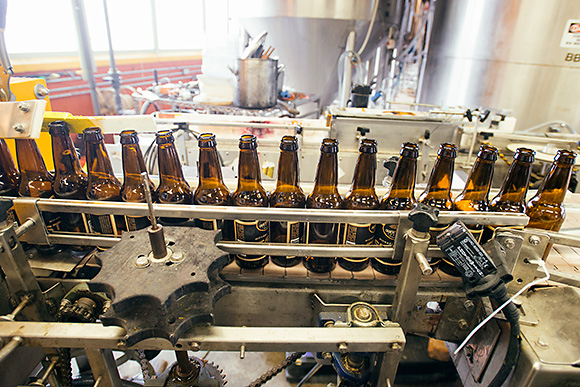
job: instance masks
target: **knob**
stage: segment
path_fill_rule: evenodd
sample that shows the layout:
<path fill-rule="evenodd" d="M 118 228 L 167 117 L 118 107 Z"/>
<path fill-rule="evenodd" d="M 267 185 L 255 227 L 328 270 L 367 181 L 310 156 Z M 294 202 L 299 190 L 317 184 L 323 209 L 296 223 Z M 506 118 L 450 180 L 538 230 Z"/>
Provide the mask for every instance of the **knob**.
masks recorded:
<path fill-rule="evenodd" d="M 413 221 L 413 228 L 420 232 L 428 232 L 430 228 L 435 226 L 437 224 L 439 211 L 437 208 L 421 203 L 417 203 L 414 207 L 410 212 L 408 216 L 409 220 Z"/>

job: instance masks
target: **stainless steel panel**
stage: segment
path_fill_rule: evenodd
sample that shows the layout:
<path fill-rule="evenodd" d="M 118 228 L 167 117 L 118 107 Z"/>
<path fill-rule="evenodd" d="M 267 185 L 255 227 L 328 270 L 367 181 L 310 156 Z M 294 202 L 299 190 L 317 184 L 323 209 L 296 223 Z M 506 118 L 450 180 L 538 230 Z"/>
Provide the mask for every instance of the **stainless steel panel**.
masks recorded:
<path fill-rule="evenodd" d="M 576 0 L 560 0 L 547 2 L 540 0 L 438 0 L 436 4 L 430 49 L 427 60 L 421 102 L 427 103 L 508 109 L 518 120 L 517 129 L 524 129 L 550 120 L 564 120 L 576 128 L 580 127 L 580 109 L 577 91 L 580 86 L 580 60 L 575 62 L 568 54 L 580 54 L 580 49 L 562 48 L 560 42 L 568 19 L 580 18 L 580 8 Z"/>

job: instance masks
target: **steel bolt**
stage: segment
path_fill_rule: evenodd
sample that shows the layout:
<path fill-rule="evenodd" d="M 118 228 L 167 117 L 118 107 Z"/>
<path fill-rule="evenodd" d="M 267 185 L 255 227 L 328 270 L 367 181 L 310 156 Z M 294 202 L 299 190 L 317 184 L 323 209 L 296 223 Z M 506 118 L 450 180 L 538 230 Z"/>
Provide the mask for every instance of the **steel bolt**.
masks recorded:
<path fill-rule="evenodd" d="M 332 358 L 332 354 L 329 352 L 324 352 L 321 354 L 323 359 L 327 360 L 331 360 Z"/>
<path fill-rule="evenodd" d="M 371 320 L 372 318 L 372 314 L 368 308 L 364 306 L 360 305 L 354 308 L 353 312 L 353 316 L 358 320 L 362 322 L 367 322 Z"/>
<path fill-rule="evenodd" d="M 20 123 L 15 123 L 12 128 L 17 132 L 19 133 L 23 133 L 25 131 L 24 126 L 24 125 Z"/>
<path fill-rule="evenodd" d="M 458 321 L 458 325 L 461 330 L 463 330 L 467 329 L 469 325 L 467 321 L 463 319 L 462 319 Z"/>
<path fill-rule="evenodd" d="M 515 241 L 513 239 L 509 238 L 505 240 L 504 244 L 506 248 L 510 250 L 514 248 L 515 248 Z"/>
<path fill-rule="evenodd" d="M 464 303 L 464 307 L 467 311 L 471 311 L 475 308 L 475 304 L 470 300 L 466 300 Z"/>
<path fill-rule="evenodd" d="M 138 268 L 145 268 L 149 266 L 150 266 L 151 263 L 148 257 L 143 255 L 139 255 L 135 261 L 135 266 Z"/>
<path fill-rule="evenodd" d="M 530 244 L 534 245 L 535 246 L 539 244 L 541 240 L 540 237 L 536 236 L 530 236 L 529 239 Z"/>
<path fill-rule="evenodd" d="M 126 346 L 126 342 L 123 340 L 118 340 L 118 342 L 116 344 L 117 348 L 124 349 Z"/>
<path fill-rule="evenodd" d="M 200 343 L 198 342 L 189 342 L 190 350 L 195 352 L 200 350 Z"/>
<path fill-rule="evenodd" d="M 30 111 L 30 104 L 29 104 L 25 102 L 19 102 L 18 107 L 22 112 L 26 113 Z"/>
<path fill-rule="evenodd" d="M 391 349 L 395 351 L 399 351 L 403 349 L 402 348 L 401 344 L 397 343 L 393 343 L 391 346 Z"/>
<path fill-rule="evenodd" d="M 345 343 L 342 343 L 338 344 L 338 351 L 342 354 L 344 354 L 348 352 L 348 345 Z"/>

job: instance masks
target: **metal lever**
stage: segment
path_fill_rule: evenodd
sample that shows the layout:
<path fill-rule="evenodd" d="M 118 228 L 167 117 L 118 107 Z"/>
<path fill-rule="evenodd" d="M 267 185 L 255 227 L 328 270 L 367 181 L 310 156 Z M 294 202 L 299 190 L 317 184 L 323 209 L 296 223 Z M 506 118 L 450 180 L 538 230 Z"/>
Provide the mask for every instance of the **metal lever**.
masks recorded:
<path fill-rule="evenodd" d="M 141 172 L 141 179 L 149 211 L 149 215 L 151 220 L 151 226 L 147 229 L 154 258 L 157 259 L 162 259 L 166 257 L 168 252 L 167 251 L 164 235 L 163 226 L 157 223 L 155 215 L 149 183 L 149 180 L 147 172 Z"/>

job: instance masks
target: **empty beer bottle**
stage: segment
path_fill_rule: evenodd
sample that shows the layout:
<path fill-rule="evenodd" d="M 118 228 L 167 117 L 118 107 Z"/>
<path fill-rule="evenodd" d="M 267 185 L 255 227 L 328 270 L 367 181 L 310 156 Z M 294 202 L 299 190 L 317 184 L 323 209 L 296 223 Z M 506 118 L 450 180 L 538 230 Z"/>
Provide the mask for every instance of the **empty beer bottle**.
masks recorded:
<path fill-rule="evenodd" d="M 268 207 L 268 196 L 261 184 L 261 171 L 258 159 L 257 148 L 257 141 L 254 135 L 249 134 L 240 136 L 239 145 L 239 150 L 238 185 L 236 191 L 231 195 L 234 206 L 253 207 Z M 234 220 L 233 225 L 233 240 L 247 242 L 267 243 L 269 239 L 269 226 L 268 221 L 256 220 Z M 234 257 L 237 264 L 244 269 L 253 269 L 262 268 L 268 263 L 269 259 L 267 255 L 256 255 L 236 254 Z"/>
<path fill-rule="evenodd" d="M 322 141 L 321 152 L 316 174 L 314 187 L 312 193 L 307 197 L 306 208 L 323 209 L 338 209 L 342 207 L 343 200 L 337 188 L 338 172 L 338 162 L 337 158 L 338 148 L 338 140 L 326 138 Z M 340 223 L 307 223 L 306 228 L 306 237 L 307 243 L 316 244 L 335 244 L 339 243 L 339 235 Z M 331 272 L 336 266 L 336 257 L 313 257 L 309 256 L 304 258 L 304 265 L 308 270 L 318 273 L 324 273 Z"/>
<path fill-rule="evenodd" d="M 11 155 L 5 140 L 0 138 L 0 196 L 18 196 L 20 181 L 20 174 Z"/>
<path fill-rule="evenodd" d="M 382 210 L 410 210 L 416 202 L 414 195 L 415 182 L 416 178 L 417 160 L 419 153 L 419 148 L 417 144 L 409 142 L 405 142 L 402 146 L 400 153 L 400 158 L 397 164 L 393 177 L 391 189 L 383 198 L 379 207 Z M 375 236 L 377 244 L 388 246 L 393 246 L 395 241 L 396 236 L 397 224 L 385 224 L 377 226 Z M 399 272 L 402 261 L 392 258 L 372 258 L 371 263 L 372 267 L 379 272 L 385 274 L 395 274 Z"/>
<path fill-rule="evenodd" d="M 193 204 L 193 199 L 192 190 L 184 177 L 181 163 L 179 159 L 177 151 L 174 144 L 174 138 L 171 130 L 161 130 L 156 133 L 156 142 L 158 146 L 158 165 L 160 181 L 157 190 L 157 198 L 160 203 L 177 204 Z M 187 222 L 188 218 L 161 218 L 161 222 L 173 224 Z"/>
<path fill-rule="evenodd" d="M 19 191 L 19 195 L 40 198 L 49 198 L 53 196 L 53 177 L 48 171 L 42 156 L 34 139 L 15 139 L 16 149 L 16 154 L 21 176 Z M 57 213 L 43 213 L 43 217 L 48 231 L 59 231 L 61 227 L 60 218 Z"/>
<path fill-rule="evenodd" d="M 141 173 L 146 172 L 146 168 L 141 149 L 139 145 L 139 140 L 137 132 L 131 128 L 120 132 L 120 142 L 122 146 L 122 159 L 124 178 L 121 190 L 121 199 L 126 202 L 146 203 L 146 198 L 141 179 Z M 140 230 L 150 226 L 150 221 L 147 216 L 143 217 L 124 216 L 124 229 L 130 231 Z M 155 201 L 155 186 L 151 180 L 149 180 L 149 188 Z"/>
<path fill-rule="evenodd" d="M 496 212 L 503 212 L 526 213 L 526 196 L 528 189 L 530 177 L 535 156 L 535 151 L 527 148 L 518 148 L 514 156 L 514 160 L 502 185 L 498 194 L 490 201 L 490 210 Z"/>
<path fill-rule="evenodd" d="M 199 153 L 198 175 L 199 179 L 198 185 L 193 196 L 194 204 L 201 205 L 227 206 L 232 204 L 231 200 L 231 196 L 228 189 L 224 183 L 222 173 L 220 162 L 216 145 L 215 135 L 211 133 L 201 133 L 198 139 Z M 203 229 L 214 230 L 222 229 L 222 220 L 216 219 L 195 219 L 196 226 Z"/>
<path fill-rule="evenodd" d="M 488 195 L 492 181 L 495 162 L 497 159 L 498 151 L 494 146 L 484 144 L 480 148 L 477 158 L 471 170 L 470 174 L 463 190 L 454 200 L 453 210 L 458 211 L 489 211 L 489 204 Z M 439 266 L 442 271 L 450 275 L 456 276 L 460 276 L 460 274 L 451 263 L 443 257 Z M 480 225 L 466 224 L 467 228 L 471 231 L 478 243 L 482 239 L 483 227 Z"/>
<path fill-rule="evenodd" d="M 88 183 L 88 178 L 86 173 L 81 167 L 77 153 L 70 136 L 68 124 L 64 121 L 54 121 L 49 124 L 49 132 L 51 136 L 52 152 L 55 169 L 55 176 L 53 186 L 55 196 L 60 199 L 77 200 L 85 200 Z M 85 214 L 61 213 L 62 229 L 66 231 L 77 232 L 90 232 L 87 219 Z"/>
<path fill-rule="evenodd" d="M 447 143 L 440 144 L 437 158 L 434 165 L 425 190 L 418 198 L 418 202 L 429 205 L 443 211 L 451 211 L 453 204 L 451 194 L 451 190 L 455 158 L 456 158 L 457 148 L 455 144 Z M 430 231 L 431 238 L 430 243 L 435 245 L 437 235 L 446 229 L 449 225 L 437 225 L 436 227 L 432 227 Z M 433 269 L 438 267 L 440 259 L 435 259 L 430 262 Z"/>
<path fill-rule="evenodd" d="M 563 203 L 569 184 L 572 171 L 575 161 L 576 153 L 566 150 L 559 150 L 549 171 L 540 186 L 535 196 L 528 203 L 526 213 L 530 218 L 527 228 L 535 228 L 553 231 L 559 231 L 565 219 L 565 210 Z"/>
<path fill-rule="evenodd" d="M 89 178 L 87 190 L 87 199 L 98 201 L 121 201 L 121 182 L 115 177 L 111 162 L 104 141 L 104 136 L 100 128 L 96 127 L 89 127 L 83 131 L 86 148 L 86 155 L 88 174 Z M 90 217 L 93 230 L 98 233 L 119 235 L 123 224 L 122 217 L 111 215 L 91 215 Z"/>
<path fill-rule="evenodd" d="M 355 168 L 351 187 L 344 200 L 343 207 L 350 210 L 376 210 L 379 206 L 379 200 L 375 191 L 377 142 L 373 139 L 364 138 L 360 141 L 359 152 L 359 156 Z M 345 245 L 374 245 L 376 224 L 371 224 L 345 223 L 342 240 Z M 346 270 L 355 271 L 360 271 L 365 269 L 369 263 L 369 258 L 342 257 L 338 259 L 338 264 Z"/>
<path fill-rule="evenodd" d="M 285 136 L 281 138 L 280 147 L 280 152 L 276 188 L 270 195 L 270 206 L 281 208 L 305 208 L 306 197 L 299 185 L 298 139 L 294 136 Z M 299 243 L 304 242 L 304 223 L 300 222 L 270 222 L 270 241 L 276 243 Z M 289 267 L 297 265 L 302 261 L 302 257 L 290 256 L 272 256 L 271 259 L 274 264 L 284 267 Z"/>
<path fill-rule="evenodd" d="M 20 173 L 17 168 L 5 140 L 0 138 L 0 196 L 19 196 Z M 7 213 L 7 219 L 9 223 L 19 222 L 17 215 L 13 208 L 10 208 Z"/>

